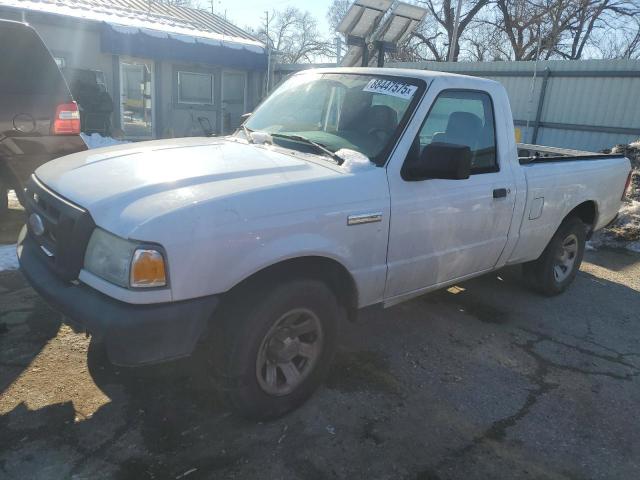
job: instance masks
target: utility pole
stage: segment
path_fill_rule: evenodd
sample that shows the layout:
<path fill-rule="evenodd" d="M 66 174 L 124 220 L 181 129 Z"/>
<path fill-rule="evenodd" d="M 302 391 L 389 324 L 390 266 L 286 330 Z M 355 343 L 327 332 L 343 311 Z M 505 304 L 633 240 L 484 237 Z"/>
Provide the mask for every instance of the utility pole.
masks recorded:
<path fill-rule="evenodd" d="M 453 62 L 457 48 L 458 39 L 458 35 L 460 16 L 462 4 L 462 0 L 458 0 L 456 12 L 455 11 L 454 27 L 451 41 L 450 43 L 450 47 L 448 59 L 449 62 Z"/>

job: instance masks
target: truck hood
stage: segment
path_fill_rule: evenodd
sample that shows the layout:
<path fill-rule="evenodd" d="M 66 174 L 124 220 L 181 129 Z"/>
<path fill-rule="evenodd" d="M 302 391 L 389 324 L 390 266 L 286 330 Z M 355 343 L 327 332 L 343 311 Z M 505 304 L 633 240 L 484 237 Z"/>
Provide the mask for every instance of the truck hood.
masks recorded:
<path fill-rule="evenodd" d="M 243 142 L 221 138 L 185 138 L 131 144 L 82 152 L 57 159 L 38 168 L 35 174 L 39 180 L 56 193 L 89 211 L 97 224 L 125 237 L 137 225 L 161 214 L 188 206 L 221 198 L 229 198 L 244 192 L 267 189 L 288 184 L 298 184 L 341 175 L 340 169 L 320 159 L 315 161 L 306 154 L 294 155 L 286 154 L 279 148 L 250 145 Z"/>

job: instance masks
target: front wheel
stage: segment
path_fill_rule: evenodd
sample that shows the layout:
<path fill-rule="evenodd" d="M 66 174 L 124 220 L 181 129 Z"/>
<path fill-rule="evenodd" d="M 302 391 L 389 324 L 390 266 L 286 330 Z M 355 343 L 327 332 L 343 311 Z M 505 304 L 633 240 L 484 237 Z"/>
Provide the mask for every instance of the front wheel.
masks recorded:
<path fill-rule="evenodd" d="M 221 323 L 214 333 L 212 357 L 214 371 L 226 401 L 230 407 L 243 416 L 256 419 L 276 418 L 298 407 L 318 388 L 325 378 L 335 351 L 338 321 L 341 310 L 332 291 L 318 280 L 296 280 L 287 282 L 272 288 L 254 288 L 235 293 L 221 312 Z"/>
<path fill-rule="evenodd" d="M 525 276 L 533 288 L 542 293 L 549 296 L 560 294 L 572 283 L 580 267 L 584 253 L 586 238 L 586 228 L 584 223 L 576 217 L 570 217 L 561 224 L 542 254 L 538 259 L 523 266 Z"/>

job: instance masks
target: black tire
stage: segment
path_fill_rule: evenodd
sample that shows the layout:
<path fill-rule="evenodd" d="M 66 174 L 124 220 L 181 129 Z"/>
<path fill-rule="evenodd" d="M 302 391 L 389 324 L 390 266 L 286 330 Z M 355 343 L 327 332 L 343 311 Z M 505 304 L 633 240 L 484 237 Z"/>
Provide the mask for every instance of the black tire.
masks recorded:
<path fill-rule="evenodd" d="M 584 254 L 586 238 L 586 226 L 578 217 L 570 217 L 564 220 L 539 258 L 523 265 L 523 272 L 529 284 L 537 291 L 548 296 L 553 296 L 564 292 L 573 281 L 580 267 Z M 575 251 L 572 258 L 568 248 L 575 243 Z M 561 259 L 567 260 L 562 263 Z"/>
<path fill-rule="evenodd" d="M 232 293 L 218 315 L 210 346 L 210 358 L 214 380 L 220 389 L 225 403 L 234 411 L 244 417 L 257 420 L 276 418 L 293 410 L 306 401 L 325 379 L 335 352 L 339 318 L 344 312 L 338 305 L 334 294 L 325 284 L 318 280 L 304 279 L 285 282 L 274 287 L 261 284 Z M 308 342 L 305 346 L 314 345 L 314 360 L 308 360 L 300 354 L 293 359 L 268 358 L 274 341 L 280 345 Z M 283 367 L 289 367 L 294 364 L 300 377 L 290 391 L 286 391 L 289 383 Z M 299 325 L 306 324 L 306 314 L 314 325 L 320 326 L 315 333 L 296 334 L 304 329 L 298 327 L 296 316 L 302 319 Z M 266 372 L 267 368 L 276 373 L 268 377 Z M 278 392 L 267 392 L 267 388 L 283 390 Z M 278 355 L 286 350 L 285 346 L 273 356 Z M 259 367 L 262 358 L 266 363 Z M 286 326 L 291 317 L 291 327 Z"/>

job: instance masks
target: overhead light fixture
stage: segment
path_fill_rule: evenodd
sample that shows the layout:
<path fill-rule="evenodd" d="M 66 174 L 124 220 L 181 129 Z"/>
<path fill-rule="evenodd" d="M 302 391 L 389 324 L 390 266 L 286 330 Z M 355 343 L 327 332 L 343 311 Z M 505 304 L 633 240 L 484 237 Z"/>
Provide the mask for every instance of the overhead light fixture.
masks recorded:
<path fill-rule="evenodd" d="M 373 57 L 372 52 L 377 52 L 378 66 L 383 66 L 385 52 L 394 51 L 398 43 L 406 39 L 422 21 L 426 15 L 426 9 L 403 2 L 395 2 L 391 0 L 356 0 L 338 26 L 336 30 L 346 36 L 349 48 L 341 62 L 341 66 L 368 66 L 372 63 Z"/>

